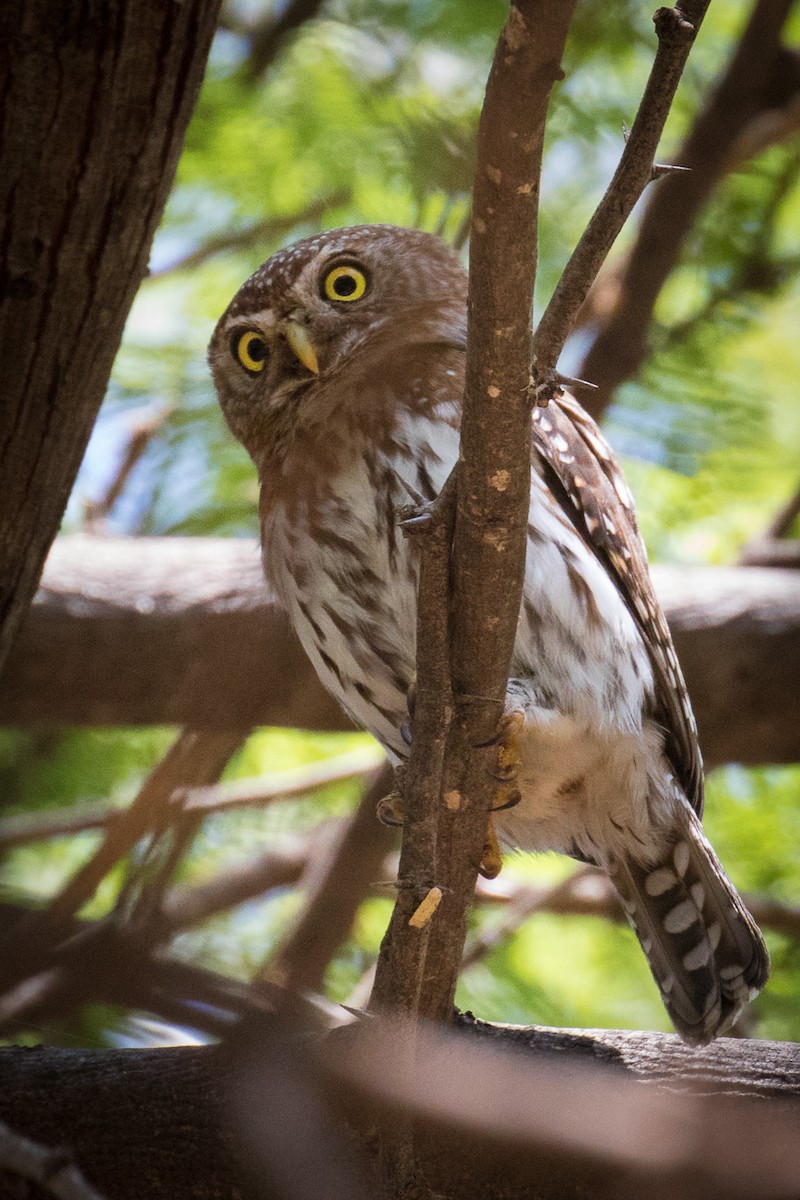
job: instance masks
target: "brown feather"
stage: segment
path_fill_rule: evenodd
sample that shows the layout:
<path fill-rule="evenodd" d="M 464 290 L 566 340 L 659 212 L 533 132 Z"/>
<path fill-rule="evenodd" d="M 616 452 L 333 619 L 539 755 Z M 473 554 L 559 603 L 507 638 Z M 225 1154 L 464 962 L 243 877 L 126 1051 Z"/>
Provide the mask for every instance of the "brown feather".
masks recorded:
<path fill-rule="evenodd" d="M 607 570 L 641 631 L 650 656 L 656 683 L 655 709 L 652 716 L 662 724 L 667 736 L 666 749 L 677 777 L 696 812 L 701 816 L 704 798 L 702 760 L 691 704 L 665 617 L 653 586 L 645 547 L 639 532 L 632 498 L 613 453 L 598 427 L 572 396 L 565 395 L 544 409 L 534 409 L 532 432 L 534 447 L 545 469 L 552 492 L 579 533 Z"/>

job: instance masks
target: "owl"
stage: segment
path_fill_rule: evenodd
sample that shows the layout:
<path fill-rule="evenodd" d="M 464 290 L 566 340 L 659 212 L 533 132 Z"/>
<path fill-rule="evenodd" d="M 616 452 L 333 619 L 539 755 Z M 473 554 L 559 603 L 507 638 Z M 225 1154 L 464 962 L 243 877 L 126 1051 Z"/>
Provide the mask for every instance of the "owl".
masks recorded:
<path fill-rule="evenodd" d="M 309 237 L 274 255 L 243 284 L 216 326 L 208 356 L 224 416 L 258 468 L 264 568 L 321 680 L 358 724 L 377 737 L 397 765 L 406 758 L 407 695 L 414 676 L 419 539 L 403 538 L 397 519 L 412 494 L 435 499 L 457 459 L 466 344 L 467 277 L 453 252 L 429 233 L 388 226 L 357 226 Z M 503 724 L 506 760 L 515 762 L 515 805 L 492 816 L 502 843 L 522 850 L 555 851 L 598 866 L 610 874 L 643 949 L 671 1019 L 685 1040 L 703 1044 L 729 1027 L 766 980 L 770 964 L 763 940 L 702 832 L 703 776 L 695 723 L 668 629 L 654 592 L 631 498 L 615 457 L 597 427 L 575 400 L 567 394 L 532 412 L 530 497 L 525 582 Z"/>

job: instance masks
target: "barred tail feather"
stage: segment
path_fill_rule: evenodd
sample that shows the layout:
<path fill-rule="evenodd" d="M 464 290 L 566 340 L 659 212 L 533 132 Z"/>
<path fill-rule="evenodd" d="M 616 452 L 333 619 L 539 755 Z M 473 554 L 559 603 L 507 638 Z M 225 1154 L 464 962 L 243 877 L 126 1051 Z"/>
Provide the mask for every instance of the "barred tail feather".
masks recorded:
<path fill-rule="evenodd" d="M 689 1043 L 704 1044 L 729 1028 L 765 983 L 769 974 L 769 957 L 761 933 L 724 872 L 693 811 L 687 805 L 681 813 L 669 851 L 659 863 L 645 867 L 629 859 L 615 863 L 610 873 L 645 953 L 668 1012 L 678 1032 Z"/>

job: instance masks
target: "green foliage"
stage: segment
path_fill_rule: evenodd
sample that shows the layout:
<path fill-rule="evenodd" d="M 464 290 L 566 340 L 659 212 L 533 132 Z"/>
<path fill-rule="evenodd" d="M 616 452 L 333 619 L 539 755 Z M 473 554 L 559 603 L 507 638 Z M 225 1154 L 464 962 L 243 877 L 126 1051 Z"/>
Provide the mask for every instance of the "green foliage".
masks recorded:
<path fill-rule="evenodd" d="M 83 498 L 100 495 L 124 452 L 133 413 L 143 409 L 168 413 L 112 514 L 111 528 L 133 534 L 255 535 L 256 476 L 246 455 L 227 433 L 208 378 L 204 351 L 215 321 L 242 280 L 278 246 L 323 227 L 374 221 L 419 225 L 455 239 L 468 209 L 475 130 L 492 48 L 507 7 L 499 0 L 336 0 L 286 47 L 262 85 L 252 86 L 241 69 L 247 37 L 228 31 L 219 35 L 153 256 L 153 272 L 136 299 L 105 404 L 68 513 L 67 529 L 81 526 Z M 606 427 L 625 459 L 653 558 L 679 562 L 730 562 L 796 487 L 800 419 L 795 397 L 800 366 L 798 265 L 800 216 L 797 146 L 779 146 L 729 176 L 711 199 L 657 308 L 653 355 L 637 381 L 623 388 Z M 538 306 L 545 302 L 619 156 L 623 124 L 631 125 L 653 53 L 651 6 L 590 0 L 579 6 L 549 128 L 543 188 Z M 487 1019 L 667 1028 L 665 1015 L 631 932 L 594 920 L 540 914 L 530 920 L 462 979 L 458 1001 Z M 0 734 L 0 787 L 16 812 L 103 800 L 123 805 L 169 744 L 173 730 L 67 730 Z M 800 770 L 746 771 L 731 767 L 710 779 L 707 826 L 735 880 L 746 890 L 790 900 L 799 892 Z M 284 846 L 353 807 L 358 788 L 343 783 L 310 800 L 209 818 L 181 866 L 178 883 L 196 884 L 268 847 Z M 302 901 L 302 889 L 274 893 L 178 938 L 179 953 L 244 979 L 264 960 Z M 712 7 L 667 127 L 665 157 L 675 148 L 730 53 L 750 7 L 741 1 Z M 96 846 L 96 834 L 19 849 L 6 862 L 6 887 L 33 900 L 48 896 Z M 800 944 L 774 936 L 775 979 L 755 1009 L 761 1035 L 799 1039 Z M 229 779 L 310 761 L 342 748 L 343 740 L 269 730 L 255 734 L 227 772 Z M 344 1001 L 372 961 L 389 914 L 389 900 L 377 897 L 363 904 L 351 937 L 328 971 L 329 994 Z M 93 1009 L 77 1024 L 50 1034 L 63 1040 L 152 1037 L 107 1009 Z M 519 857 L 507 870 L 539 884 L 559 878 L 565 864 Z M 122 868 L 108 878 L 88 912 L 108 911 L 123 876 Z M 170 269 L 197 250 L 202 259 L 189 270 Z M 202 255 L 213 239 L 228 239 L 227 247 Z M 483 911 L 474 918 L 475 929 L 498 918 Z M 635 233 L 620 238 L 619 255 Z"/>

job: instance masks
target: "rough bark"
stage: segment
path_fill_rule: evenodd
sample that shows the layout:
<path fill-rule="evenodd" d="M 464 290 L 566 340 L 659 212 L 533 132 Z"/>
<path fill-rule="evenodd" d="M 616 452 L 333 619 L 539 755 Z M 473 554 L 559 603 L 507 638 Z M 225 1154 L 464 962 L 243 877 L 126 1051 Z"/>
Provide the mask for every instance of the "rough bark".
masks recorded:
<path fill-rule="evenodd" d="M 40 589 L 0 682 L 0 723 L 24 726 L 51 724 L 191 724 L 197 727 L 242 727 L 252 723 L 335 730 L 349 728 L 347 719 L 322 689 L 264 583 L 255 543 L 229 539 L 126 539 L 74 537 L 56 541 Z M 796 572 L 750 568 L 655 568 L 654 572 L 695 705 L 706 760 L 711 765 L 732 761 L 755 763 L 800 761 L 800 729 L 795 717 L 800 689 L 800 583 Z"/>
<path fill-rule="evenodd" d="M 0 21 L 0 181 L 0 376 L 0 472 L 4 497 L 0 512 L 0 662 L 6 655 L 35 590 L 49 547 L 56 533 L 104 392 L 131 302 L 146 269 L 151 240 L 161 214 L 202 77 L 220 0 L 111 0 L 103 4 L 25 0 L 22 4 L 4 5 Z"/>
<path fill-rule="evenodd" d="M 429 1060 L 420 1066 L 422 1089 L 415 1094 L 406 1081 L 385 1073 L 381 1093 L 393 1093 L 395 1105 L 412 1103 L 423 1115 L 426 1174 L 444 1200 L 547 1200 L 638 1195 L 681 1197 L 791 1197 L 797 1191 L 772 1185 L 765 1167 L 761 1184 L 747 1191 L 728 1183 L 724 1194 L 707 1177 L 679 1178 L 675 1169 L 705 1154 L 712 1165 L 729 1117 L 732 1130 L 751 1129 L 739 1147 L 753 1171 L 767 1152 L 763 1131 L 797 1128 L 797 1097 L 800 1092 L 800 1050 L 794 1045 L 726 1039 L 700 1050 L 686 1048 L 674 1035 L 607 1031 L 569 1031 L 478 1027 L 445 1073 Z M 219 1047 L 185 1047 L 176 1049 L 98 1051 L 51 1049 L 0 1049 L 0 1119 L 45 1145 L 69 1145 L 89 1180 L 111 1200 L 235 1200 L 252 1193 L 245 1169 L 245 1140 L 234 1118 L 235 1086 L 231 1061 Z M 630 1105 L 603 1153 L 590 1154 L 593 1129 L 586 1128 L 586 1144 L 556 1145 L 560 1131 L 543 1128 L 513 1089 L 529 1089 L 535 1107 L 558 1103 L 557 1090 L 570 1088 L 570 1077 L 600 1124 L 621 1098 Z M 362 1126 L 355 1145 L 370 1152 L 372 1145 L 356 1093 L 375 1065 L 374 1054 L 351 1053 L 347 1046 L 329 1065 L 332 1100 L 345 1103 Z M 631 1166 L 625 1140 L 642 1153 L 638 1192 L 620 1186 Z M 470 1070 L 480 1071 L 486 1085 L 471 1094 L 458 1087 Z M 581 1066 L 605 1065 L 595 1088 L 585 1086 Z M 777 1168 L 790 1166 L 797 1151 L 797 1138 L 779 1153 Z M 504 1060 L 491 1052 L 498 1047 L 515 1051 Z M 715 1119 L 701 1138 L 702 1117 Z M 265 1186 L 258 1194 L 264 1197 L 280 1194 Z M 501 1075 L 508 1080 L 505 1090 L 494 1086 Z M 450 1124 L 441 1114 L 452 1108 Z M 433 1088 L 423 1090 L 432 1074 Z"/>

